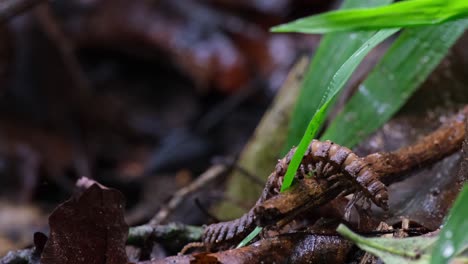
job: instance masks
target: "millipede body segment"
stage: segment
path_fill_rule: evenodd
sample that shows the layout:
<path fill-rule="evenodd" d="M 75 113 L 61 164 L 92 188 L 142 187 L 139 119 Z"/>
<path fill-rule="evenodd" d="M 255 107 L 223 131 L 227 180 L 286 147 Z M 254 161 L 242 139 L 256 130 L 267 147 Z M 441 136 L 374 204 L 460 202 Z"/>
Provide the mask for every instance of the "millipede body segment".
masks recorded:
<path fill-rule="evenodd" d="M 387 210 L 388 196 L 386 186 L 379 180 L 377 175 L 368 164 L 349 149 L 329 141 L 322 142 L 314 139 L 309 146 L 302 160 L 297 176 L 301 178 L 311 174 L 318 178 L 327 180 L 335 184 L 339 184 L 344 183 L 345 189 L 342 194 L 347 194 L 355 192 L 362 193 L 380 207 Z M 204 243 L 208 245 L 216 245 L 224 242 L 234 243 L 239 241 L 255 228 L 255 215 L 252 209 L 240 218 L 230 221 L 218 223 L 207 226 L 204 232 L 203 239 Z M 289 164 L 296 149 L 294 148 L 282 159 L 277 163 L 275 171 L 270 175 L 261 196 L 255 204 L 258 205 L 275 195 L 278 194 L 286 171 Z"/>
<path fill-rule="evenodd" d="M 207 245 L 218 245 L 223 243 L 227 243 L 231 244 L 239 242 L 255 228 L 254 210 L 252 209 L 239 218 L 229 221 L 212 224 L 206 227 L 203 234 L 203 242 Z M 259 205 L 272 196 L 277 194 L 280 186 L 280 182 L 276 173 L 272 173 L 269 177 L 260 197 L 257 201 L 255 205 Z"/>
<path fill-rule="evenodd" d="M 386 186 L 379 180 L 377 173 L 375 173 L 369 164 L 359 157 L 349 149 L 327 140 L 323 142 L 317 140 L 313 140 L 307 149 L 299 168 L 299 172 L 305 175 L 314 174 L 315 177 L 339 182 L 344 181 L 351 183 L 352 188 L 345 190 L 347 193 L 358 192 L 362 192 L 366 197 L 370 199 L 378 206 L 384 209 L 388 209 L 388 195 Z M 285 158 L 279 161 L 276 168 L 276 172 L 281 175 L 284 175 L 296 149 L 292 149 Z"/>

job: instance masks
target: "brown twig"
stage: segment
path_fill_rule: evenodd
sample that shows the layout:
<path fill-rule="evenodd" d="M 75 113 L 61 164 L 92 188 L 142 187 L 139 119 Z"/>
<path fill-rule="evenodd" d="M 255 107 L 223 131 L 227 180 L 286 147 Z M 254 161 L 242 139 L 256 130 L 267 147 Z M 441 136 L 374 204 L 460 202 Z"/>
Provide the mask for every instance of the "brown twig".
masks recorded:
<path fill-rule="evenodd" d="M 468 116 L 468 105 L 438 129 L 420 140 L 414 144 L 406 147 L 401 148 L 393 152 L 388 152 L 376 153 L 366 156 L 365 159 L 370 164 L 374 171 L 378 173 L 381 181 L 387 185 L 400 181 L 405 173 L 420 168 L 425 165 L 433 163 L 459 150 L 465 135 L 465 122 Z"/>
<path fill-rule="evenodd" d="M 312 178 L 306 178 L 294 184 L 290 191 L 278 194 L 253 208 L 256 220 L 256 224 L 259 226 L 268 226 L 276 223 L 278 227 L 283 226 L 291 221 L 295 216 L 308 209 L 322 205 L 333 199 L 342 192 L 345 186 L 338 188 L 332 188 L 327 190 L 326 182 L 319 182 Z"/>
<path fill-rule="evenodd" d="M 47 0 L 4 0 L 0 1 L 0 24 L 2 24 L 7 22 L 14 17 L 38 4 L 42 2 L 45 2 Z"/>
<path fill-rule="evenodd" d="M 171 212 L 175 210 L 180 203 L 184 200 L 186 196 L 201 188 L 221 175 L 226 171 L 226 166 L 222 165 L 214 165 L 202 174 L 194 181 L 189 185 L 185 187 L 178 190 L 167 204 L 167 206 L 163 207 L 149 222 L 150 225 L 155 225 L 163 223 L 167 218 Z"/>
<path fill-rule="evenodd" d="M 195 204 L 200 211 L 207 216 L 214 222 L 220 222 L 220 220 L 214 215 L 209 212 L 197 197 L 196 199 L 195 197 L 194 202 Z"/>
<path fill-rule="evenodd" d="M 231 167 L 236 171 L 240 172 L 240 174 L 244 176 L 250 180 L 254 183 L 260 186 L 264 186 L 264 181 L 259 177 L 253 174 L 248 170 L 241 165 L 237 163 L 236 159 L 230 158 L 225 157 L 223 158 L 216 158 L 213 163 L 223 164 L 227 166 Z"/>

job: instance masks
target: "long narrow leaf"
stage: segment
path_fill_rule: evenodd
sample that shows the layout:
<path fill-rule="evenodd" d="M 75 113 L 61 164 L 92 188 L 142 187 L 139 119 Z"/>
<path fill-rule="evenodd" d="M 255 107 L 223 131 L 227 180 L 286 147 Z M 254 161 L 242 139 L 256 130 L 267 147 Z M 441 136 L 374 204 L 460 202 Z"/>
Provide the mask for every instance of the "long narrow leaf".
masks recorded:
<path fill-rule="evenodd" d="M 333 77 L 328 88 L 325 92 L 323 103 L 315 113 L 310 122 L 303 137 L 300 142 L 288 168 L 282 184 L 281 191 L 288 189 L 292 183 L 295 174 L 309 143 L 316 134 L 319 127 L 323 122 L 326 116 L 326 111 L 332 101 L 342 88 L 356 68 L 364 58 L 373 48 L 399 30 L 397 29 L 392 29 L 390 30 L 382 30 L 378 32 L 362 45 L 339 69 Z"/>
<path fill-rule="evenodd" d="M 297 20 L 287 24 L 282 25 L 272 28 L 272 32 L 290 32 L 313 33 L 324 33 L 340 31 L 363 30 L 372 30 L 384 28 L 391 28 L 415 26 L 437 24 L 456 19 L 462 18 L 468 16 L 468 1 L 464 0 L 408 0 L 386 6 L 373 8 L 344 10 L 334 11 L 320 14 Z"/>
<path fill-rule="evenodd" d="M 305 75 L 301 88 L 300 95 L 294 110 L 289 128 L 287 141 L 283 150 L 283 154 L 289 150 L 293 145 L 297 145 L 303 135 L 311 116 L 319 107 L 320 102 L 334 75 L 344 62 L 367 40 L 376 32 L 373 31 L 361 31 L 363 32 L 343 33 L 332 33 L 324 36 Z M 343 4 L 342 9 L 365 7 L 369 7 L 388 4 L 392 0 L 348 0 Z"/>
<path fill-rule="evenodd" d="M 410 237 L 401 239 L 380 237 L 376 238 L 369 238 L 358 235 L 342 224 L 340 224 L 337 229 L 338 233 L 357 244 L 358 247 L 380 258 L 385 264 L 398 264 L 402 263 L 409 264 L 428 264 L 430 259 L 431 248 L 437 238 L 433 237 Z"/>
<path fill-rule="evenodd" d="M 253 231 L 238 244 L 236 248 L 240 248 L 245 246 L 254 238 L 261 232 L 263 228 L 257 226 Z"/>
<path fill-rule="evenodd" d="M 448 263 L 455 255 L 468 246 L 468 211 L 466 210 L 468 202 L 468 185 L 465 185 L 455 202 L 454 205 L 450 211 L 447 221 L 443 228 L 432 254 L 431 264 L 442 263 Z"/>
<path fill-rule="evenodd" d="M 447 23 L 442 25 L 422 27 L 405 30 L 394 43 L 359 88 L 357 92 L 345 106 L 343 110 L 333 121 L 323 135 L 321 139 L 328 139 L 351 148 L 369 134 L 385 123 L 404 103 L 440 62 L 454 42 L 458 39 L 468 26 L 468 20 L 462 20 Z"/>

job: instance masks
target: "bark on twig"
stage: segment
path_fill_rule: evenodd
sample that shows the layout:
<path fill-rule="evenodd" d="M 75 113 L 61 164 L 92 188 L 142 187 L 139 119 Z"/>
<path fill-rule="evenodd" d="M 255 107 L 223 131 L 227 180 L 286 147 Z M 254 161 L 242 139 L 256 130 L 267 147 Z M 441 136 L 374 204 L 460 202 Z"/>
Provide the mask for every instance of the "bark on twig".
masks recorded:
<path fill-rule="evenodd" d="M 176 223 L 172 223 L 165 225 L 146 225 L 138 226 L 130 228 L 127 243 L 129 245 L 142 246 L 151 239 L 159 241 L 177 241 L 181 244 L 186 244 L 191 242 L 200 241 L 203 231 L 203 227 L 192 226 Z"/>
<path fill-rule="evenodd" d="M 393 152 L 386 152 L 370 154 L 365 159 L 380 176 L 380 180 L 387 185 L 389 185 L 398 181 L 403 180 L 401 176 L 410 171 L 435 162 L 459 150 L 464 139 L 465 135 L 465 122 L 468 116 L 468 105 L 452 118 L 435 131 L 420 140 L 414 144 L 406 147 L 401 148 Z"/>

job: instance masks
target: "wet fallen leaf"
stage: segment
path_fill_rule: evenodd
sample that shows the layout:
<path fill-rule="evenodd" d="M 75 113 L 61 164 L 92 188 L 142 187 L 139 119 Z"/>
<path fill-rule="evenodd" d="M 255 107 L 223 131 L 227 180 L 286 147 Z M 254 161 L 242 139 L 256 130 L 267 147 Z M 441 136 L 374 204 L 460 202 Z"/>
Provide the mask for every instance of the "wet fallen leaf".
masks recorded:
<path fill-rule="evenodd" d="M 41 263 L 46 264 L 65 263 L 72 264 L 76 263 L 117 264 L 127 263 L 127 259 L 125 251 L 125 243 L 128 232 L 128 226 L 124 221 L 124 197 L 119 191 L 101 187 L 97 184 L 93 184 L 80 195 L 72 198 L 64 203 L 58 206 L 49 218 L 50 232 L 50 236 L 45 246 L 41 259 Z"/>

